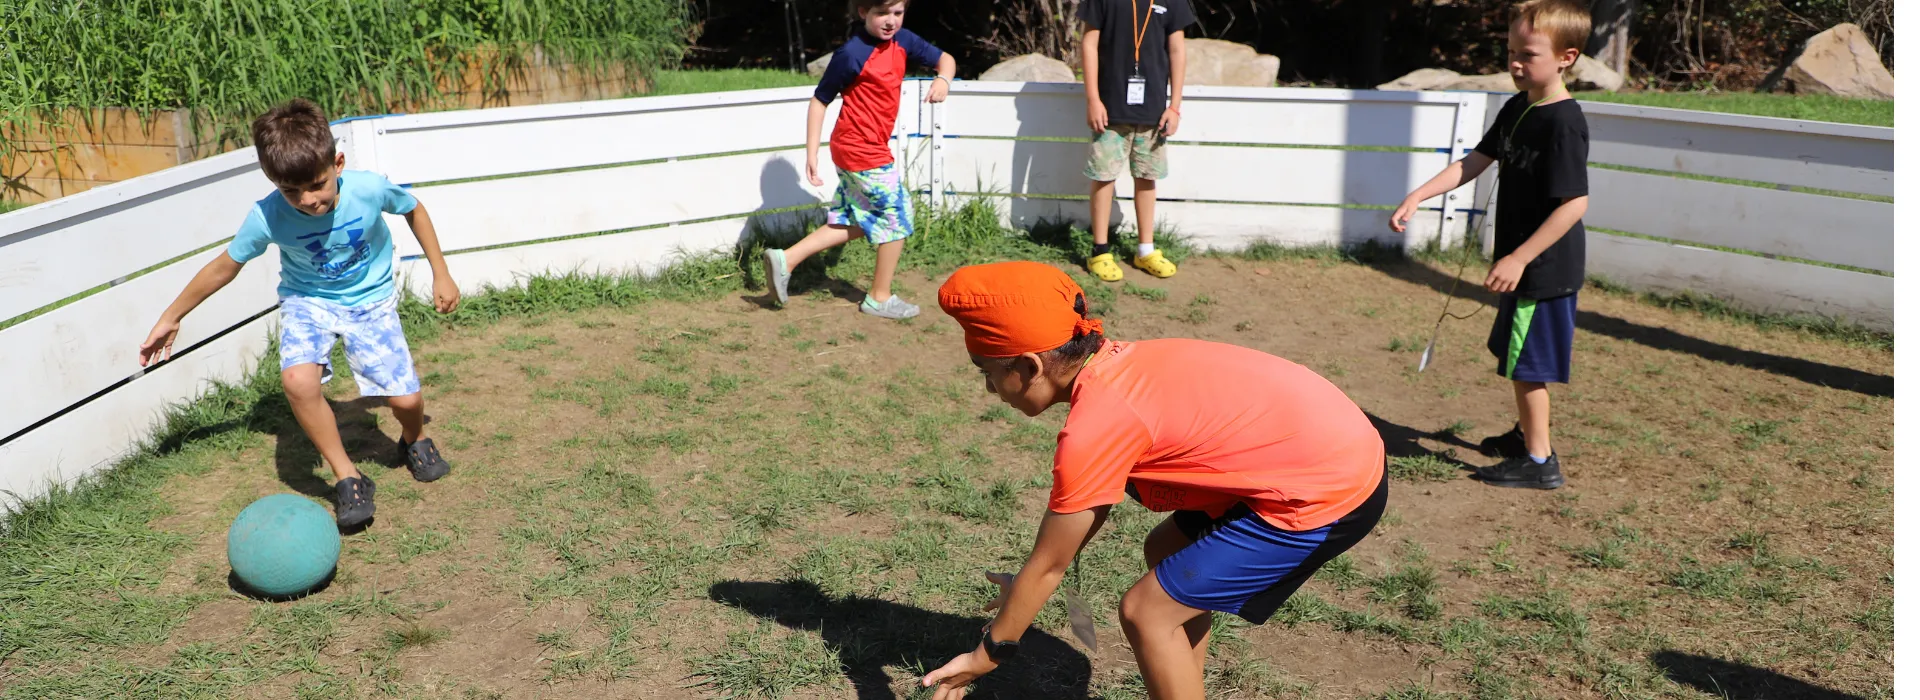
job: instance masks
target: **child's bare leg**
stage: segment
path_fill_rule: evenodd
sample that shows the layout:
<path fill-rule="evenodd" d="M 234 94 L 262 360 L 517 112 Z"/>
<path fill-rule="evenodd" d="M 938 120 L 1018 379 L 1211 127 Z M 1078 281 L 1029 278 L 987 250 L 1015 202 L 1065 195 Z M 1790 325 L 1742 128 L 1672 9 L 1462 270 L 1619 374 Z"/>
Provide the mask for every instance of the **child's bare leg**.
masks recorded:
<path fill-rule="evenodd" d="M 1140 245 L 1153 244 L 1153 230 L 1157 197 L 1157 184 L 1155 180 L 1135 177 L 1134 181 L 1135 187 L 1135 198 L 1136 222 Z"/>
<path fill-rule="evenodd" d="M 282 379 L 284 392 L 299 424 L 338 480 L 359 476 L 359 472 L 348 457 L 341 439 L 335 417 L 323 394 L 320 379 L 321 371 L 319 364 L 299 364 L 282 371 Z"/>
<path fill-rule="evenodd" d="M 406 443 L 413 443 L 424 437 L 424 401 L 422 393 L 417 392 L 403 396 L 389 397 L 388 403 L 402 428 L 401 440 Z"/>
<path fill-rule="evenodd" d="M 890 287 L 898 262 L 903 250 L 905 240 L 901 239 L 882 244 L 876 248 L 876 266 L 872 286 L 868 295 L 878 303 L 883 303 L 892 296 Z"/>
<path fill-rule="evenodd" d="M 1121 605 L 1122 627 L 1132 647 L 1150 698 L 1157 700 L 1199 700 L 1204 698 L 1204 656 L 1198 656 L 1189 631 L 1195 620 L 1208 617 L 1205 613 L 1175 602 L 1159 583 L 1156 574 L 1149 572 L 1123 598 Z"/>
<path fill-rule="evenodd" d="M 1145 539 L 1144 558 L 1149 571 L 1154 570 L 1161 561 L 1192 543 L 1170 518 L 1156 527 Z M 1204 612 L 1185 625 L 1188 640 L 1193 649 L 1194 664 L 1204 669 L 1212 624 L 1212 612 Z"/>
<path fill-rule="evenodd" d="M 816 229 L 800 241 L 785 250 L 785 258 L 788 272 L 794 271 L 799 264 L 812 255 L 833 247 L 847 243 L 864 235 L 862 231 L 857 227 L 843 225 L 827 224 Z"/>
<path fill-rule="evenodd" d="M 1110 215 L 1114 197 L 1114 181 L 1102 181 L 1094 180 L 1092 184 L 1090 202 L 1091 231 L 1095 245 L 1108 244 L 1109 234 Z"/>
<path fill-rule="evenodd" d="M 1539 459 L 1543 459 L 1553 454 L 1550 437 L 1550 404 L 1547 384 L 1536 382 L 1513 381 L 1517 410 L 1529 453 Z"/>

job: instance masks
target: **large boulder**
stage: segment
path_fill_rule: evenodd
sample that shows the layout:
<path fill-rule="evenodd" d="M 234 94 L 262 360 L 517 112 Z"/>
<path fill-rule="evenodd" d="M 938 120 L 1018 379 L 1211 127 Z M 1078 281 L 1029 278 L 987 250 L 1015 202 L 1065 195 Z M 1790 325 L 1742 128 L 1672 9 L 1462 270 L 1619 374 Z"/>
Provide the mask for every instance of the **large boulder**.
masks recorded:
<path fill-rule="evenodd" d="M 1440 88 L 1444 90 L 1467 91 L 1481 91 L 1501 93 L 1514 93 L 1517 89 L 1510 74 L 1506 73 L 1484 75 L 1462 76 Z"/>
<path fill-rule="evenodd" d="M 1272 87 L 1276 84 L 1280 65 L 1278 56 L 1257 53 L 1251 46 L 1213 39 L 1185 39 L 1186 58 L 1185 85 Z"/>
<path fill-rule="evenodd" d="M 1411 72 L 1392 81 L 1378 85 L 1376 89 L 1385 90 L 1418 91 L 1440 90 L 1462 78 L 1461 74 L 1453 70 L 1441 68 L 1423 68 Z"/>
<path fill-rule="evenodd" d="M 1073 83 L 1079 82 L 1072 68 L 1067 64 L 1054 58 L 1039 54 L 1026 54 L 1003 61 L 993 66 L 979 76 L 977 80 L 984 81 Z"/>
<path fill-rule="evenodd" d="M 833 53 L 828 53 L 817 58 L 807 64 L 807 71 L 810 76 L 817 79 L 821 77 L 833 57 Z"/>
<path fill-rule="evenodd" d="M 1582 54 L 1566 73 L 1566 80 L 1568 88 L 1573 91 L 1592 91 L 1597 90 L 1611 92 L 1619 90 L 1624 84 L 1624 77 L 1598 60 Z"/>
<path fill-rule="evenodd" d="M 1854 24 L 1842 23 L 1816 35 L 1808 40 L 1799 56 L 1789 66 L 1783 76 L 1792 92 L 1805 94 L 1828 94 L 1846 97 L 1890 100 L 1894 98 L 1894 81 L 1877 52 L 1862 30 Z"/>

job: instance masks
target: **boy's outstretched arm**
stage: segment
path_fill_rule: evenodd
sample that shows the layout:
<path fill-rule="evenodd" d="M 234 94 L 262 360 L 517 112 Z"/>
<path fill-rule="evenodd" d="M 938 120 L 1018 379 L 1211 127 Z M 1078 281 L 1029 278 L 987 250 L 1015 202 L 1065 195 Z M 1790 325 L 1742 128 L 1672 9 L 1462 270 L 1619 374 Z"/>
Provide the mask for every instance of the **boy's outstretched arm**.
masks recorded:
<path fill-rule="evenodd" d="M 176 299 L 163 313 L 140 348 L 139 361 L 142 368 L 171 357 L 171 349 L 184 317 L 213 294 L 234 280 L 244 264 L 234 260 L 225 250 L 221 251 L 196 274 Z"/>
<path fill-rule="evenodd" d="M 1564 199 L 1534 233 L 1513 252 L 1495 262 L 1485 282 L 1486 290 L 1497 293 L 1507 293 L 1515 289 L 1527 265 L 1561 238 L 1583 217 L 1588 207 L 1589 196 L 1584 195 Z"/>
<path fill-rule="evenodd" d="M 434 307 L 440 313 L 451 313 L 456 309 L 460 299 L 459 289 L 452 279 L 437 239 L 437 234 L 424 204 L 416 201 L 415 207 L 403 215 L 423 250 L 423 254 L 429 262 L 434 278 Z"/>
<path fill-rule="evenodd" d="M 1421 202 L 1451 191 L 1479 177 L 1493 162 L 1492 158 L 1475 150 L 1459 161 L 1452 163 L 1431 179 L 1416 189 L 1405 198 L 1390 218 L 1390 228 L 1397 233 L 1405 232 L 1407 222 L 1416 213 Z"/>
<path fill-rule="evenodd" d="M 1009 581 L 1004 574 L 988 574 L 989 579 L 1001 585 L 1001 595 L 985 607 L 986 611 L 999 608 L 1000 612 L 988 626 L 996 642 L 1018 641 L 1059 585 L 1072 561 L 1105 521 L 1112 506 L 1101 506 L 1074 513 L 1046 512 L 1031 554 L 1019 573 Z M 935 700 L 959 698 L 968 684 L 997 667 L 981 645 L 922 678 L 923 687 L 939 686 L 934 695 Z"/>

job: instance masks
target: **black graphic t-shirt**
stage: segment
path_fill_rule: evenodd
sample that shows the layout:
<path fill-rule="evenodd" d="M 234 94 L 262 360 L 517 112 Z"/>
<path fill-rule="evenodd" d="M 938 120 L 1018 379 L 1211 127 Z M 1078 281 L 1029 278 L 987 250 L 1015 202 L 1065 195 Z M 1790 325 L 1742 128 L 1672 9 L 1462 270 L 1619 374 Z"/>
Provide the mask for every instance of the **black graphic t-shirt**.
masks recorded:
<path fill-rule="evenodd" d="M 1565 199 L 1588 195 L 1587 160 L 1590 134 L 1579 104 L 1572 98 L 1527 109 L 1531 103 L 1525 91 L 1514 95 L 1502 108 L 1495 121 L 1475 150 L 1496 159 L 1499 165 L 1496 201 L 1494 260 L 1510 254 L 1530 238 Z M 1514 293 L 1524 298 L 1547 299 L 1576 292 L 1584 285 L 1585 224 L 1576 221 L 1569 231 L 1528 265 Z"/>
<path fill-rule="evenodd" d="M 1099 31 L 1098 93 L 1112 124 L 1157 125 L 1167 106 L 1170 75 L 1170 59 L 1167 47 L 1168 35 L 1183 30 L 1195 20 L 1187 0 L 1084 0 L 1079 7 L 1078 18 L 1090 28 Z M 1138 72 L 1145 80 L 1144 101 L 1138 105 L 1127 105 L 1127 82 L 1135 72 L 1135 39 L 1144 29 L 1144 36 L 1140 38 Z"/>

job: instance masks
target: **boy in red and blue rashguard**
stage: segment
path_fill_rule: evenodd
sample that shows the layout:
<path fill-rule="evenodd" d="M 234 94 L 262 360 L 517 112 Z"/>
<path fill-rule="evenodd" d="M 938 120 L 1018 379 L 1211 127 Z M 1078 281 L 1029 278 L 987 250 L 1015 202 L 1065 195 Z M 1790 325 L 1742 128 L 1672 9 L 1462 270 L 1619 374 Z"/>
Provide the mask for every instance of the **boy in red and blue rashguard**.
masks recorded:
<path fill-rule="evenodd" d="M 938 77 L 928 95 L 927 102 L 943 102 L 955 70 L 955 59 L 901 26 L 908 0 L 854 0 L 851 8 L 863 24 L 832 56 L 809 107 L 807 139 L 807 178 L 815 188 L 824 185 L 816 167 L 820 128 L 828 105 L 838 96 L 844 100 L 831 140 L 833 163 L 839 171 L 839 184 L 829 210 L 827 223 L 788 249 L 770 249 L 765 252 L 766 279 L 779 304 L 787 303 L 790 273 L 809 256 L 864 235 L 877 250 L 873 285 L 859 310 L 881 318 L 902 319 L 916 316 L 920 309 L 891 293 L 891 280 L 906 238 L 913 234 L 911 200 L 893 160 L 889 142 L 899 109 L 900 90 L 909 62 L 937 67 Z"/>

